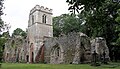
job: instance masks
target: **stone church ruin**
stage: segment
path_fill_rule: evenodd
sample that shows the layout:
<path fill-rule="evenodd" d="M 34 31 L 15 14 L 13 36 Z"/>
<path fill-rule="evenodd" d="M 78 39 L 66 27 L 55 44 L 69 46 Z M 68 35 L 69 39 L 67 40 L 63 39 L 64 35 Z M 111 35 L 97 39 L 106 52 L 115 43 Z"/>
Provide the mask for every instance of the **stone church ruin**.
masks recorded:
<path fill-rule="evenodd" d="M 74 64 L 90 62 L 91 61 L 90 57 L 91 59 L 91 53 L 90 55 L 91 51 L 90 52 L 91 48 L 90 45 L 89 36 L 88 38 L 85 34 L 81 33 L 70 33 L 70 34 L 56 38 L 50 38 L 45 41 L 45 56 L 44 56 L 45 58 L 45 62 L 54 64 L 58 64 L 67 63 L 67 64 L 74 63 Z"/>
<path fill-rule="evenodd" d="M 91 40 L 88 36 L 81 32 L 76 32 L 78 33 L 72 32 L 67 35 L 63 35 L 58 37 L 53 37 L 53 33 L 52 16 L 52 9 L 46 8 L 42 6 L 36 5 L 30 12 L 29 16 L 27 33 L 27 37 L 25 38 L 23 38 L 19 36 L 13 37 L 15 38 L 10 38 L 5 45 L 4 56 L 4 61 L 7 62 L 17 62 L 34 63 L 43 63 L 60 64 L 75 64 L 86 63 L 90 63 L 92 59 L 92 55 L 93 51 L 96 51 L 97 55 L 98 53 L 99 58 L 103 58 L 102 54 L 103 54 L 104 51 L 106 53 L 105 57 L 106 59 L 110 59 L 109 56 L 109 51 L 107 46 L 106 43 L 105 39 L 100 37 L 96 38 L 91 41 Z"/>

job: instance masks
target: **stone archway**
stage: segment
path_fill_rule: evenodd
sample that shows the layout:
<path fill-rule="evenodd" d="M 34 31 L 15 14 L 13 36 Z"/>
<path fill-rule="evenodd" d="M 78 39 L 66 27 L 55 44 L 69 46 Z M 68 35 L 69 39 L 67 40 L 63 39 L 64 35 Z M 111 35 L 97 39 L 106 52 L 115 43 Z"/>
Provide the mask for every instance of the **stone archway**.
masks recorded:
<path fill-rule="evenodd" d="M 90 48 L 90 44 L 89 40 L 85 37 L 81 37 L 80 41 L 79 39 L 77 39 L 76 44 L 75 55 L 73 59 L 73 64 L 85 63 L 89 63 L 91 60 L 91 56 L 90 51 L 91 53 Z"/>
<path fill-rule="evenodd" d="M 58 64 L 63 63 L 63 51 L 62 47 L 57 44 L 56 45 L 52 47 L 50 54 L 50 63 L 54 64 Z"/>
<path fill-rule="evenodd" d="M 91 62 L 91 51 L 90 48 L 91 50 L 90 45 L 89 40 L 88 42 L 85 38 L 84 41 L 81 42 L 80 53 L 80 63 L 87 63 Z"/>

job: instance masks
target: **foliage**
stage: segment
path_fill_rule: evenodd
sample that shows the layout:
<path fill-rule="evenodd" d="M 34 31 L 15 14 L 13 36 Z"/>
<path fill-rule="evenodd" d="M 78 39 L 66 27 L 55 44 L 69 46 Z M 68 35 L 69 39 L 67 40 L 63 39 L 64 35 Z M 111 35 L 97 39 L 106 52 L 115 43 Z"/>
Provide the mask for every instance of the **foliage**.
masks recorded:
<path fill-rule="evenodd" d="M 1 35 L 0 36 L 0 61 L 1 61 L 4 50 L 4 47 L 6 42 L 9 37 L 10 36 L 8 31 L 6 32 L 5 32 Z"/>
<path fill-rule="evenodd" d="M 3 11 L 2 13 L 3 9 L 3 0 L 0 0 L 0 32 L 2 32 L 4 24 L 4 23 L 1 18 L 1 15 L 3 15 Z"/>
<path fill-rule="evenodd" d="M 71 16 L 69 15 L 64 18 L 64 23 L 63 32 L 66 34 L 70 32 L 79 32 L 80 30 L 80 24 L 82 23 L 80 23 L 78 18 L 74 15 Z"/>
<path fill-rule="evenodd" d="M 2 58 L 3 48 L 3 44 L 5 40 L 4 38 L 1 38 L 1 33 L 4 29 L 4 23 L 1 18 L 1 15 L 3 15 L 3 1 L 5 0 L 0 0 L 0 62 Z"/>
<path fill-rule="evenodd" d="M 69 11 L 75 13 L 75 11 L 79 12 L 79 10 L 83 10 L 83 9 L 87 11 L 91 10 L 95 10 L 96 7 L 96 9 L 100 7 L 98 6 L 101 6 L 103 2 L 104 3 L 105 0 L 66 0 L 67 4 L 68 2 L 70 6 L 68 9 L 69 10 L 71 10 Z"/>
<path fill-rule="evenodd" d="M 94 38 L 100 36 L 100 37 L 104 37 L 106 40 L 110 50 L 110 56 L 111 54 L 111 50 L 113 47 L 114 44 L 115 46 L 117 42 L 118 45 L 119 41 L 119 34 L 120 30 L 119 32 L 120 23 L 115 21 L 120 21 L 119 17 L 116 16 L 119 15 L 119 11 L 117 12 L 118 9 L 120 9 L 120 3 L 116 2 L 113 2 L 113 0 L 66 0 L 66 1 L 69 5 L 68 11 L 69 10 L 73 13 L 75 13 L 75 11 L 79 12 L 80 16 L 81 14 L 82 16 L 80 19 L 84 21 L 84 25 L 82 27 L 84 28 L 83 33 L 84 31 L 86 35 L 87 34 L 89 37 Z M 119 54 L 117 51 L 116 55 Z"/>
<path fill-rule="evenodd" d="M 12 34 L 12 36 L 19 36 L 26 37 L 27 35 L 27 33 L 21 29 L 19 28 L 18 28 L 14 30 Z"/>
<path fill-rule="evenodd" d="M 0 38 L 0 49 L 1 53 L 3 51 L 4 41 L 5 43 L 5 38 Z"/>
<path fill-rule="evenodd" d="M 54 34 L 53 32 L 54 36 L 58 36 L 57 37 L 60 35 L 64 34 L 68 34 L 70 32 L 79 32 L 80 30 L 81 23 L 77 17 L 76 15 L 72 15 L 72 16 L 68 14 L 63 14 L 59 16 L 53 18 L 53 28 Z"/>
<path fill-rule="evenodd" d="M 118 3 L 114 3 L 110 0 L 67 0 L 67 1 L 69 4 L 70 5 L 69 10 L 74 10 L 74 11 L 78 10 L 78 11 L 80 10 L 81 12 L 79 13 L 84 16 L 85 24 L 87 31 L 89 31 L 89 34 L 86 34 L 91 37 L 101 36 L 105 36 L 103 37 L 108 38 L 111 34 L 116 33 L 114 31 L 114 27 L 116 23 L 115 18 L 117 13 L 117 9 L 119 9 L 120 5 Z M 81 10 L 80 8 L 84 8 Z M 76 9 L 76 10 L 74 9 L 75 7 Z M 79 5 L 80 7 L 79 9 Z M 81 19 L 83 19 L 82 17 Z M 110 34 L 108 34 L 109 32 Z M 71 8 L 72 7 L 74 8 Z"/>
<path fill-rule="evenodd" d="M 115 20 L 119 23 L 119 25 L 116 26 L 116 32 L 118 32 L 118 40 L 117 38 L 116 43 L 119 47 L 120 46 L 120 8 L 118 11 L 118 16 Z"/>
<path fill-rule="evenodd" d="M 62 30 L 61 26 L 62 27 L 61 25 L 63 24 L 60 22 L 60 19 L 63 17 L 58 16 L 56 17 L 54 17 L 53 20 L 53 35 L 58 37 L 60 34 Z"/>
<path fill-rule="evenodd" d="M 0 17 L 0 34 L 4 28 L 3 29 L 4 23 Z"/>
<path fill-rule="evenodd" d="M 3 1 L 5 0 L 0 0 L 0 16 L 3 15 L 3 10 L 2 12 L 3 6 Z"/>

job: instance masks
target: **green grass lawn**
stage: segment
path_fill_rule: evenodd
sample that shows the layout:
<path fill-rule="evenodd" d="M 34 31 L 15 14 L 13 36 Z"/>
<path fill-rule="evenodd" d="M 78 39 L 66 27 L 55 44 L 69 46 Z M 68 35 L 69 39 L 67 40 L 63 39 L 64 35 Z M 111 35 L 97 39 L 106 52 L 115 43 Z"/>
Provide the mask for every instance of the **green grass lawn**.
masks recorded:
<path fill-rule="evenodd" d="M 10 63 L 3 63 L 1 68 L 0 69 L 120 69 L 120 64 L 119 66 L 120 62 L 119 64 L 117 63 L 118 64 L 105 65 L 97 66 L 99 67 L 90 66 L 90 64 L 81 64 L 77 65 L 71 64 L 24 64 Z"/>

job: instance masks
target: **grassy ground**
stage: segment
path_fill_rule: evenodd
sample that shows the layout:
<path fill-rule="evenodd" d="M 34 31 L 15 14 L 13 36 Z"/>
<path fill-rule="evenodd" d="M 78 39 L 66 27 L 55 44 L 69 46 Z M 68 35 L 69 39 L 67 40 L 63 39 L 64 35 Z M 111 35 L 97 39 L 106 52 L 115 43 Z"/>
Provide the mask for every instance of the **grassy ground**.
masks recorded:
<path fill-rule="evenodd" d="M 77 65 L 71 64 L 53 64 L 55 65 L 51 64 L 21 64 L 7 63 L 3 63 L 1 68 L 0 69 L 120 69 L 120 64 L 119 66 L 120 62 L 119 64 L 117 62 L 117 64 L 103 65 L 97 67 L 91 66 L 89 65 L 91 64 L 81 64 Z"/>

